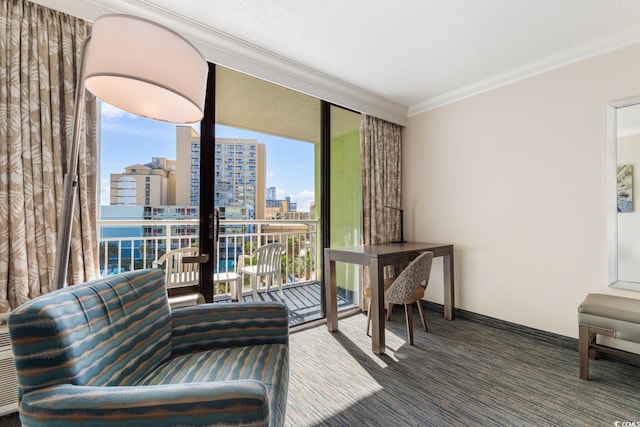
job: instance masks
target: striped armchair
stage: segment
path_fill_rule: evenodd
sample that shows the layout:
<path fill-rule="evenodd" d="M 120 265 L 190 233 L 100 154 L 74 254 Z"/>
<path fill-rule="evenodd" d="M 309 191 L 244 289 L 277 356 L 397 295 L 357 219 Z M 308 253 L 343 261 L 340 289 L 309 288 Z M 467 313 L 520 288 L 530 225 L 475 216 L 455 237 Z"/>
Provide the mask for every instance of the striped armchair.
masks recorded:
<path fill-rule="evenodd" d="M 34 299 L 13 311 L 8 320 L 18 377 L 21 422 L 26 426 L 104 426 L 232 425 L 279 426 L 284 424 L 288 384 L 288 318 L 286 306 L 280 303 L 261 303 L 205 304 L 170 310 L 162 270 L 151 269 L 129 272 L 58 290 Z"/>

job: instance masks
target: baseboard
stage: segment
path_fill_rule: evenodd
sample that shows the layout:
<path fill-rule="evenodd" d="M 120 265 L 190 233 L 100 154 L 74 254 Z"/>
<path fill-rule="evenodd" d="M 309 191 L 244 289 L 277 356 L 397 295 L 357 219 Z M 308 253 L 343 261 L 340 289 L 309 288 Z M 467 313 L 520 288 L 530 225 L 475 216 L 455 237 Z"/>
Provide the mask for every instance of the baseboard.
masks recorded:
<path fill-rule="evenodd" d="M 472 321 L 483 324 L 485 326 L 534 337 L 539 340 L 559 347 L 578 351 L 578 339 L 569 337 L 538 329 L 529 327 L 461 309 L 455 307 L 454 312 L 454 316 L 458 318 Z M 429 310 L 437 311 L 443 313 L 444 308 L 442 304 L 435 303 L 427 301 L 422 301 L 423 307 Z"/>

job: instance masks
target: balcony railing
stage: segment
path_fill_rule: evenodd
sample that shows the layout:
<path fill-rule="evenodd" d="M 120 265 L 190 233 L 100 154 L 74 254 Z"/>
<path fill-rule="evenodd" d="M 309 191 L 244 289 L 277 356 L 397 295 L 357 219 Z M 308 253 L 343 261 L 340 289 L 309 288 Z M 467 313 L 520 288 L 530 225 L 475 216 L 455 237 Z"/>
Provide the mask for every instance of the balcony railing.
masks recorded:
<path fill-rule="evenodd" d="M 282 260 L 283 279 L 286 286 L 312 281 L 316 279 L 316 268 L 319 264 L 317 245 L 317 221 L 249 221 L 221 220 L 220 225 L 220 234 L 216 243 L 216 248 L 214 268 L 215 272 L 235 271 L 238 256 L 249 254 L 259 246 L 269 243 L 277 242 L 285 244 L 286 252 Z M 103 276 L 138 269 L 151 268 L 154 261 L 170 250 L 199 246 L 199 220 L 99 220 L 98 224 L 99 230 L 99 247 L 100 271 Z M 221 283 L 214 293 L 218 296 L 230 295 L 230 284 Z"/>

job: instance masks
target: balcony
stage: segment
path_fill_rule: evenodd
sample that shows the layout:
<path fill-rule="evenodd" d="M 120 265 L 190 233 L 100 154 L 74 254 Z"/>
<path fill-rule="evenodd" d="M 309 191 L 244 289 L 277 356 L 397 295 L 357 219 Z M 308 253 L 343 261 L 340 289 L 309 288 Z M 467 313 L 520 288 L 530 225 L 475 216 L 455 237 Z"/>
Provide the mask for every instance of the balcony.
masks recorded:
<path fill-rule="evenodd" d="M 322 317 L 320 276 L 321 266 L 319 245 L 317 236 L 318 222 L 305 220 L 277 221 L 261 221 L 221 220 L 220 233 L 216 246 L 215 261 L 215 272 L 234 271 L 239 255 L 249 254 L 260 245 L 276 242 L 285 244 L 286 251 L 282 261 L 282 272 L 285 303 L 289 306 L 291 325 Z M 98 220 L 100 272 L 103 276 L 137 269 L 152 268 L 152 263 L 167 251 L 187 247 L 199 247 L 199 220 Z M 219 283 L 214 290 L 214 301 L 223 301 L 231 299 L 230 283 Z M 259 284 L 259 300 L 277 300 L 277 286 L 267 293 L 264 284 Z M 243 286 L 243 300 L 252 300 L 248 277 Z M 355 307 L 347 298 L 341 299 L 340 306 L 344 308 Z"/>

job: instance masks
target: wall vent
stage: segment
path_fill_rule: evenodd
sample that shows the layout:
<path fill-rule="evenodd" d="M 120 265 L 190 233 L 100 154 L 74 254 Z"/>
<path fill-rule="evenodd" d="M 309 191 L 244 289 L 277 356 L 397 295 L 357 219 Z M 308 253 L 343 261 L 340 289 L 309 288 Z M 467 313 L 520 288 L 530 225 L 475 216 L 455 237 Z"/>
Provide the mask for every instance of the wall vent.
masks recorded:
<path fill-rule="evenodd" d="M 18 387 L 13 354 L 10 343 L 8 328 L 6 324 L 0 324 L 0 415 L 18 412 Z"/>

